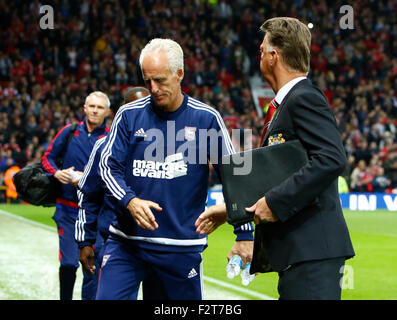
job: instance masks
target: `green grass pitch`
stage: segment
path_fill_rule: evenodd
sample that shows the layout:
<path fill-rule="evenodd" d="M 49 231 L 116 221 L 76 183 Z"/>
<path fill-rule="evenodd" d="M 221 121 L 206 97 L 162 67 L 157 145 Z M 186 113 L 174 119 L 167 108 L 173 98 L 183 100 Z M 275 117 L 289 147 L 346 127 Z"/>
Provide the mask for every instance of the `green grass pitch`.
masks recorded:
<path fill-rule="evenodd" d="M 397 246 L 397 212 L 379 210 L 374 212 L 361 212 L 345 210 L 345 216 L 350 232 L 356 256 L 346 262 L 345 276 L 343 284 L 342 299 L 349 300 L 369 299 L 374 300 L 397 300 L 397 274 L 396 270 L 397 262 L 396 250 Z M 209 236 L 209 247 L 203 252 L 204 264 L 204 274 L 210 277 L 242 287 L 240 277 L 230 280 L 226 278 L 225 268 L 226 264 L 226 257 L 234 241 L 235 236 L 230 225 L 225 224 L 215 232 Z M 0 209 L 54 227 L 56 223 L 51 219 L 54 208 L 35 207 L 30 205 L 7 205 L 1 204 Z M 277 273 L 259 274 L 250 285 L 244 288 L 277 298 Z"/>

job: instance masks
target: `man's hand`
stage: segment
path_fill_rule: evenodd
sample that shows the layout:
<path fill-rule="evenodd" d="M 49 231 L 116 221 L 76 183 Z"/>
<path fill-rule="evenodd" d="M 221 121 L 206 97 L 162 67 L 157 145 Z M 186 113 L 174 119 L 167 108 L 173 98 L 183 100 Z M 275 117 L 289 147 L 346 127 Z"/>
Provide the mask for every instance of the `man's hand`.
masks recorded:
<path fill-rule="evenodd" d="M 151 201 L 145 200 L 135 197 L 128 203 L 127 208 L 130 212 L 139 226 L 147 230 L 154 230 L 158 228 L 158 225 L 152 212 L 151 209 L 152 208 L 158 211 L 162 211 L 162 208 L 156 203 Z"/>
<path fill-rule="evenodd" d="M 66 169 L 61 170 L 57 170 L 54 174 L 54 177 L 63 184 L 71 184 L 72 182 L 71 176 L 69 171 L 74 169 L 74 166 L 71 167 Z"/>
<path fill-rule="evenodd" d="M 265 197 L 261 197 L 252 207 L 246 208 L 246 211 L 250 212 L 254 212 L 254 220 L 255 224 L 258 224 L 264 222 L 275 222 L 279 219 L 274 215 L 268 206 Z"/>
<path fill-rule="evenodd" d="M 94 252 L 91 246 L 86 246 L 81 249 L 80 250 L 80 255 L 79 260 L 86 271 L 94 276 L 96 268 L 94 262 Z"/>
<path fill-rule="evenodd" d="M 208 208 L 202 213 L 200 215 L 197 219 L 195 223 L 196 228 L 196 232 L 202 235 L 211 233 L 217 229 L 221 225 L 226 222 L 227 216 L 226 206 L 223 202 L 223 204 L 215 205 Z"/>
<path fill-rule="evenodd" d="M 254 241 L 236 241 L 232 248 L 231 249 L 227 257 L 228 262 L 234 255 L 238 255 L 241 257 L 242 261 L 242 268 L 243 270 L 247 262 L 251 262 L 252 261 L 253 251 L 253 247 Z"/>
<path fill-rule="evenodd" d="M 83 173 L 84 172 L 78 171 L 74 171 L 74 166 L 71 167 L 66 169 L 61 170 L 57 170 L 54 175 L 55 178 L 59 181 L 64 184 L 71 184 L 76 187 Z"/>

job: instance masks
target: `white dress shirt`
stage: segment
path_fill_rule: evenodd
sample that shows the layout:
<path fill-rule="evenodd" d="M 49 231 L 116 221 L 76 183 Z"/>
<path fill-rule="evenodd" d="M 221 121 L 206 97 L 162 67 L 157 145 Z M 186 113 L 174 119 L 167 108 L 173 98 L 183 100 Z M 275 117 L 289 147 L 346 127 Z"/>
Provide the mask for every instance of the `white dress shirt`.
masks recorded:
<path fill-rule="evenodd" d="M 279 90 L 276 96 L 275 95 L 275 99 L 278 105 L 282 105 L 281 104 L 285 97 L 292 88 L 299 82 L 307 78 L 306 76 L 302 76 L 295 78 L 288 82 L 281 88 Z"/>

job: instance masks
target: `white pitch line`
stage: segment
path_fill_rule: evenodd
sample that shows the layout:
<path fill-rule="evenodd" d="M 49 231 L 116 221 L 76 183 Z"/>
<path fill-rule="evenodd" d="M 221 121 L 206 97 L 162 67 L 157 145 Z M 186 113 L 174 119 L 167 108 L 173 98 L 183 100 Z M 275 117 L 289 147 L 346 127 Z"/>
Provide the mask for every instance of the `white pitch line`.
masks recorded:
<path fill-rule="evenodd" d="M 56 227 L 52 227 L 48 225 L 31 220 L 15 214 L 5 211 L 0 209 L 0 213 L 13 218 L 29 224 L 45 229 L 50 231 L 57 232 Z"/>
<path fill-rule="evenodd" d="M 253 297 L 265 300 L 275 300 L 275 298 L 269 296 L 258 292 L 237 286 L 236 285 L 219 280 L 207 276 L 203 276 L 203 280 L 209 284 L 215 285 L 221 287 L 252 296 Z M 9 212 L 0 209 L 0 213 L 7 216 L 28 224 L 45 229 L 49 231 L 56 232 L 56 228 L 46 225 L 42 223 L 31 220 Z M 238 298 L 240 297 L 235 297 Z"/>
<path fill-rule="evenodd" d="M 18 216 L 11 213 L 0 210 L 0 248 L 0 296 L 2 300 L 55 300 L 59 299 L 59 286 L 58 269 L 59 265 L 58 256 L 58 240 L 56 228 L 48 226 Z M 77 272 L 73 298 L 77 300 L 81 297 L 82 272 Z"/>

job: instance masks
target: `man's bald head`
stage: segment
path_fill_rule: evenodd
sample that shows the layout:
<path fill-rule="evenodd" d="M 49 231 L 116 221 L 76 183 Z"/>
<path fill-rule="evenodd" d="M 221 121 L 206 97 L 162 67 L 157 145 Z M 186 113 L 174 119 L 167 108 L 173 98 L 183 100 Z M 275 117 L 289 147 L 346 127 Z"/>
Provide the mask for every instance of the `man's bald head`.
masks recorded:
<path fill-rule="evenodd" d="M 127 103 L 131 102 L 144 97 L 150 95 L 150 91 L 147 89 L 143 87 L 135 87 L 131 88 L 131 87 L 127 89 L 126 90 L 124 94 L 124 104 Z"/>

